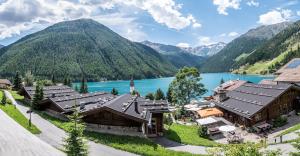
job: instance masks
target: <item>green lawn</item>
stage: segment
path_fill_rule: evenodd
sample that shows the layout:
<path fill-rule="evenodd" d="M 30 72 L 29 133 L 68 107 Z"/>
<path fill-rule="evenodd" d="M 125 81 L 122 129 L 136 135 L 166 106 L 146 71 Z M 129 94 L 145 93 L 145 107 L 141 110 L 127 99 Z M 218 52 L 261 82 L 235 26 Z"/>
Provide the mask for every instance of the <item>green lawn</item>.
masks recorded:
<path fill-rule="evenodd" d="M 10 92 L 14 98 L 15 100 L 19 100 L 20 101 L 24 100 L 24 96 L 19 95 L 17 91 L 10 91 Z"/>
<path fill-rule="evenodd" d="M 87 139 L 92 140 L 98 143 L 104 144 L 112 147 L 118 149 L 142 155 L 149 156 L 159 156 L 163 155 L 182 156 L 191 156 L 194 155 L 186 152 L 179 152 L 166 149 L 163 147 L 146 138 L 135 137 L 131 136 L 121 136 L 109 134 L 104 134 L 95 132 L 91 132 L 85 131 L 84 135 Z M 51 123 L 64 130 L 67 131 L 67 130 L 71 123 L 59 120 L 48 115 L 43 113 L 39 113 L 41 116 L 51 122 Z"/>
<path fill-rule="evenodd" d="M 285 130 L 278 135 L 276 136 L 281 136 L 292 132 L 296 131 L 300 129 L 300 123 L 298 124 L 297 124 Z"/>
<path fill-rule="evenodd" d="M 180 143 L 193 145 L 210 146 L 216 146 L 221 145 L 211 140 L 205 138 L 199 137 L 198 132 L 198 128 L 196 125 L 192 126 L 183 125 L 177 124 L 172 124 L 168 129 L 165 134 L 165 136 L 169 139 Z"/>
<path fill-rule="evenodd" d="M 42 132 L 36 127 L 36 126 L 32 124 L 32 125 L 30 128 L 28 122 L 29 122 L 27 118 L 16 108 L 15 107 L 15 106 L 10 104 L 6 104 L 4 105 L 0 104 L 0 109 L 4 111 L 4 112 L 18 123 L 29 131 L 34 134 L 38 134 Z M 4 92 L 0 91 L 0 99 L 2 99 L 3 93 Z"/>

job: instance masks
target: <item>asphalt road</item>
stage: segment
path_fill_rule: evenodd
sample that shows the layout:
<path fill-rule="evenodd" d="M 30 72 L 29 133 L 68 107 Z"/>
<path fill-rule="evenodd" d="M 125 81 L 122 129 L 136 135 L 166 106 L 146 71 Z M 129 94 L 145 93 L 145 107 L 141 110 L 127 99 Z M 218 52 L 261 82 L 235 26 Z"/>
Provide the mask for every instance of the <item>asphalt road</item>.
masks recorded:
<path fill-rule="evenodd" d="M 64 156 L 65 154 L 59 150 L 48 144 L 43 141 L 36 136 L 31 133 L 21 126 L 7 115 L 6 113 L 1 110 L 0 111 L 0 121 L 1 125 L 0 132 L 0 155 L 3 156 L 54 156 L 52 155 L 59 156 Z"/>
<path fill-rule="evenodd" d="M 42 133 L 38 135 L 38 137 L 47 143 L 59 149 L 63 149 L 63 139 L 67 136 L 65 132 L 61 129 L 58 128 L 48 121 L 38 115 L 39 114 L 32 113 L 32 123 L 36 125 L 42 132 Z M 119 150 L 105 145 L 96 143 L 92 141 L 88 141 L 89 149 L 89 155 L 92 156 L 100 156 L 98 155 L 105 156 L 135 156 L 137 155 L 128 152 Z M 21 104 L 17 103 L 13 97 L 12 97 L 11 93 L 5 90 L 5 93 L 8 99 L 9 98 L 12 102 L 21 112 L 23 114 L 28 118 L 28 114 L 26 114 L 26 112 L 29 108 L 24 106 Z"/>

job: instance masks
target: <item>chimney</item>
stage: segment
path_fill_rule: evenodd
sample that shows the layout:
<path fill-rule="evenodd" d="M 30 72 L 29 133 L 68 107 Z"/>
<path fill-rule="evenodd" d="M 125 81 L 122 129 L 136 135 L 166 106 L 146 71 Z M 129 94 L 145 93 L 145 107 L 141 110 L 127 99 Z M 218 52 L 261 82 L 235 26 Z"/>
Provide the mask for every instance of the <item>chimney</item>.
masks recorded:
<path fill-rule="evenodd" d="M 222 102 L 228 99 L 227 94 L 226 96 L 226 91 L 224 90 L 220 90 L 217 96 L 217 99 L 215 99 L 219 102 Z"/>
<path fill-rule="evenodd" d="M 135 99 L 134 103 L 135 111 L 137 114 L 141 114 L 140 113 L 138 109 L 138 103 Z"/>

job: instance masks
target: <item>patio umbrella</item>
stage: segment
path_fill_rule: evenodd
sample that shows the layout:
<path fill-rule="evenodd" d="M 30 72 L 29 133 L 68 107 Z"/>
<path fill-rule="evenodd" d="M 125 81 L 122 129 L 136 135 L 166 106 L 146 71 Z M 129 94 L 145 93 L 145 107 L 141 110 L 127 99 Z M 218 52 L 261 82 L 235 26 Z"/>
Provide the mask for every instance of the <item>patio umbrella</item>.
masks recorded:
<path fill-rule="evenodd" d="M 219 127 L 219 130 L 223 132 L 230 132 L 235 130 L 236 128 L 234 126 L 227 125 Z"/>

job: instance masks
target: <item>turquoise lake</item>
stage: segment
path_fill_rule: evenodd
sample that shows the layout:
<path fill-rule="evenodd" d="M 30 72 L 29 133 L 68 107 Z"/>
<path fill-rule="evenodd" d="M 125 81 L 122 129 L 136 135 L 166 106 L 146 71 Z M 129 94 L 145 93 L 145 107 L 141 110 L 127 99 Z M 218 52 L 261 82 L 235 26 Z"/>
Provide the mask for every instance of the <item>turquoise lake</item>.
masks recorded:
<path fill-rule="evenodd" d="M 263 79 L 270 79 L 274 78 L 271 76 L 249 75 L 242 75 L 227 73 L 203 73 L 205 74 L 201 74 L 202 79 L 201 81 L 205 86 L 205 88 L 209 91 L 203 96 L 207 96 L 212 94 L 213 89 L 219 85 L 222 78 L 226 81 L 229 80 L 236 80 L 238 79 L 243 80 L 250 81 L 254 83 L 257 83 Z M 134 80 L 135 85 L 135 89 L 143 96 L 150 92 L 154 92 L 159 88 L 160 88 L 166 93 L 167 90 L 169 85 L 173 79 L 175 77 L 168 77 L 164 78 L 150 79 Z M 113 89 L 111 88 L 116 88 L 119 92 L 119 94 L 122 94 L 129 93 L 129 80 L 120 80 L 118 81 L 94 82 L 88 82 L 88 86 L 89 92 L 97 92 L 102 91 L 109 92 Z M 79 83 L 75 83 L 75 85 L 79 85 Z"/>

